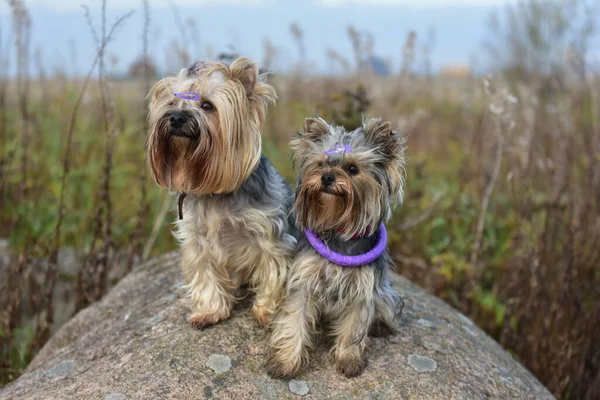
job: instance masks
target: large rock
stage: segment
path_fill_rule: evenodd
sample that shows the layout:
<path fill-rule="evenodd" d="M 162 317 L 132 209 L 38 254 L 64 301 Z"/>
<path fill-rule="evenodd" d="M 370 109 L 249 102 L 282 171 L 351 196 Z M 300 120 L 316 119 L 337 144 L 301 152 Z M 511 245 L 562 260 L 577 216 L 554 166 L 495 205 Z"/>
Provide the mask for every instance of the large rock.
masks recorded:
<path fill-rule="evenodd" d="M 466 317 L 402 278 L 395 283 L 403 294 L 406 305 L 401 318 L 402 331 L 394 337 L 373 340 L 368 356 L 370 364 L 359 378 L 347 379 L 336 372 L 324 345 L 313 353 L 313 363 L 294 381 L 273 380 L 264 372 L 267 333 L 249 316 L 248 301 L 241 302 L 229 320 L 202 331 L 195 330 L 185 321 L 187 316 L 177 253 L 170 253 L 137 268 L 127 276 L 100 302 L 82 311 L 55 334 L 29 366 L 26 373 L 0 393 L 1 399 L 193 399 L 208 398 L 231 399 L 274 399 L 297 398 L 360 399 L 552 399 L 551 394 L 525 369 Z"/>

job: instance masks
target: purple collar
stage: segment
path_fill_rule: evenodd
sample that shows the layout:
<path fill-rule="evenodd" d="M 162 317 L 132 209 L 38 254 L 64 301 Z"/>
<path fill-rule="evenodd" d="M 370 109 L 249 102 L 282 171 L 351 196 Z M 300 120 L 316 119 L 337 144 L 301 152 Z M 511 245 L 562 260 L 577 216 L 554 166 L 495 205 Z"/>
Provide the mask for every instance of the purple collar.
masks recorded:
<path fill-rule="evenodd" d="M 380 257 L 385 251 L 387 244 L 387 233 L 384 224 L 379 225 L 378 239 L 374 248 L 368 252 L 363 254 L 354 256 L 344 255 L 333 251 L 326 246 L 325 243 L 318 238 L 315 233 L 309 230 L 303 230 L 311 246 L 322 256 L 333 263 L 337 264 L 341 266 L 352 267 L 360 266 L 372 263 Z"/>

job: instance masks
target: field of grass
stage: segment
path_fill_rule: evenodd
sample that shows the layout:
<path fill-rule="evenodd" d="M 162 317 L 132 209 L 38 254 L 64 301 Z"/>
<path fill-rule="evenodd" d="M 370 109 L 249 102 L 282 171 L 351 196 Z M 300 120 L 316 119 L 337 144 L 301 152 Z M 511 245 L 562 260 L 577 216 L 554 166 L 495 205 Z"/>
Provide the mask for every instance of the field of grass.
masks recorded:
<path fill-rule="evenodd" d="M 408 173 L 405 200 L 389 224 L 390 248 L 399 272 L 464 312 L 532 371 L 558 398 L 591 399 L 600 394 L 600 213 L 600 76 L 590 71 L 558 78 L 513 71 L 488 77 L 425 77 L 402 73 L 383 78 L 358 69 L 342 77 L 316 77 L 300 72 L 269 77 L 281 100 L 270 111 L 264 129 L 264 151 L 290 183 L 294 182 L 287 144 L 306 116 L 320 115 L 329 122 L 355 127 L 362 115 L 385 118 L 408 139 Z M 57 76 L 51 78 L 38 72 L 33 79 L 0 80 L 0 238 L 7 238 L 10 256 L 0 270 L 0 385 L 16 377 L 56 327 L 54 290 L 58 282 L 71 284 L 75 311 L 97 300 L 135 261 L 176 248 L 169 225 L 174 216 L 169 197 L 150 181 L 144 156 L 145 124 L 145 92 L 154 79 L 115 81 L 95 72 L 90 82 Z M 77 268 L 70 276 L 58 264 L 58 249 L 73 248 L 83 253 Z M 22 69 L 27 60 L 15 60 Z M 112 273 L 118 261 L 120 273 Z"/>

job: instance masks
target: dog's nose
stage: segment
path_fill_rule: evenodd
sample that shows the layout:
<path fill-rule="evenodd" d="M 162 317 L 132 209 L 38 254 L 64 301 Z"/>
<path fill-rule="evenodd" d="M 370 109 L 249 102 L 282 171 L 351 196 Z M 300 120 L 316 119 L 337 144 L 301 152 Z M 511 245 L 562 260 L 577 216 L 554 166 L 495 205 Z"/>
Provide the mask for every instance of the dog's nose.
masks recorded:
<path fill-rule="evenodd" d="M 335 177 L 334 175 L 330 173 L 325 173 L 327 174 L 323 174 L 321 178 L 321 181 L 324 186 L 328 186 L 335 182 Z"/>
<path fill-rule="evenodd" d="M 179 128 L 183 126 L 186 123 L 187 119 L 184 114 L 179 113 L 175 113 L 170 116 L 169 120 L 172 127 Z"/>

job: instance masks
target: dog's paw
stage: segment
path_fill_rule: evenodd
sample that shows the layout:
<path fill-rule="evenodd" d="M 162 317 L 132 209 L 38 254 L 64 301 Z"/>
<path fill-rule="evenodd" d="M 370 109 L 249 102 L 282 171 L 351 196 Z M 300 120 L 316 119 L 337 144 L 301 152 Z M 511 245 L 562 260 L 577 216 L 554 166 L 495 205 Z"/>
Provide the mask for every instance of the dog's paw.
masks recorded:
<path fill-rule="evenodd" d="M 358 377 L 363 371 L 367 365 L 367 361 L 366 356 L 360 359 L 350 358 L 336 361 L 337 369 L 339 372 L 348 378 Z"/>
<path fill-rule="evenodd" d="M 300 363 L 289 363 L 282 362 L 272 355 L 268 359 L 265 365 L 265 368 L 269 376 L 275 379 L 290 379 L 295 377 L 298 373 L 300 369 Z"/>
<path fill-rule="evenodd" d="M 207 326 L 213 325 L 219 322 L 219 321 L 227 319 L 229 316 L 229 312 L 217 312 L 213 313 L 205 312 L 201 312 L 199 313 L 195 313 L 190 316 L 188 320 L 192 327 L 197 329 L 201 329 Z"/>
<path fill-rule="evenodd" d="M 256 306 L 257 305 L 253 306 L 252 311 L 253 316 L 258 322 L 262 327 L 267 327 L 269 324 L 272 318 L 272 312 L 270 312 L 266 307 Z"/>
<path fill-rule="evenodd" d="M 376 321 L 372 326 L 369 332 L 369 335 L 373 337 L 387 337 L 395 334 L 397 330 L 395 327 L 391 327 L 386 323 L 382 321 Z"/>

